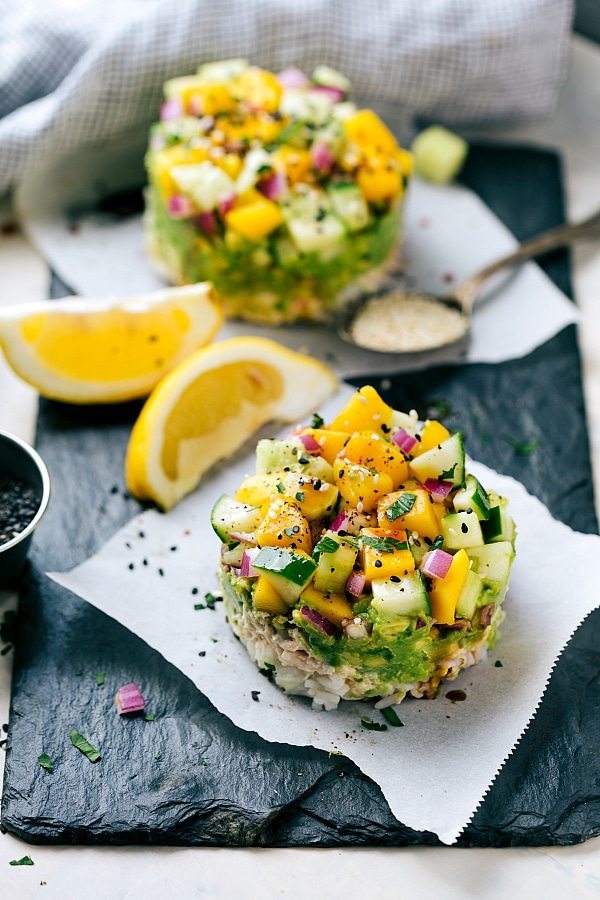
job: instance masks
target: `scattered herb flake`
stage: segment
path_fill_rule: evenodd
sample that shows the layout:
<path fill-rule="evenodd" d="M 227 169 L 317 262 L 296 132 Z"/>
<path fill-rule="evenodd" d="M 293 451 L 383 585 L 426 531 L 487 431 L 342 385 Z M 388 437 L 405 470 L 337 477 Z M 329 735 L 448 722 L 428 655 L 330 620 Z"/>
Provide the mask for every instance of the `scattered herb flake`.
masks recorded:
<path fill-rule="evenodd" d="M 305 496 L 304 492 L 297 492 L 295 495 L 295 499 L 299 502 L 303 502 L 305 498 Z"/>
<path fill-rule="evenodd" d="M 494 664 L 496 668 L 497 667 L 503 667 L 503 663 L 500 660 L 496 660 Z"/>
<path fill-rule="evenodd" d="M 279 494 L 283 494 L 284 492 L 284 487 L 283 483 L 279 482 L 278 482 L 276 486 L 277 491 Z"/>
<path fill-rule="evenodd" d="M 259 703 L 259 699 L 260 691 L 256 690 L 252 690 L 251 693 L 252 700 Z"/>
<path fill-rule="evenodd" d="M 360 720 L 362 727 L 367 730 L 380 731 L 385 731 L 389 729 L 386 724 L 375 722 L 370 718 L 366 716 L 362 716 Z"/>
<path fill-rule="evenodd" d="M 275 665 L 267 662 L 264 662 L 263 664 L 263 668 L 268 670 L 273 671 L 275 670 Z"/>
<path fill-rule="evenodd" d="M 70 733 L 70 738 L 74 747 L 87 757 L 90 762 L 95 763 L 101 759 L 101 753 L 91 745 L 84 736 L 74 729 Z"/>
<path fill-rule="evenodd" d="M 508 437 L 507 440 L 514 450 L 516 455 L 525 456 L 532 455 L 540 445 L 540 439 L 536 438 L 526 441 L 521 441 L 513 437 Z"/>
<path fill-rule="evenodd" d="M 403 727 L 403 722 L 399 718 L 395 710 L 391 707 L 387 707 L 381 710 L 383 716 L 391 726 L 396 727 Z"/>
<path fill-rule="evenodd" d="M 204 597 L 207 608 L 214 609 L 217 602 L 221 602 L 223 598 L 219 596 L 215 595 L 210 592 L 207 592 Z"/>
<path fill-rule="evenodd" d="M 52 773 L 54 769 L 54 763 L 47 753 L 42 753 L 37 760 L 38 764 L 44 769 L 49 772 Z"/>
<path fill-rule="evenodd" d="M 317 413 L 313 413 L 311 425 L 313 429 L 321 429 L 324 424 L 324 419 Z"/>
<path fill-rule="evenodd" d="M 203 603 L 197 603 L 195 604 L 194 605 L 194 610 L 202 610 L 206 608 L 206 605 Z"/>
<path fill-rule="evenodd" d="M 9 862 L 9 865 L 14 866 L 33 866 L 34 863 L 30 856 L 26 855 L 18 859 L 14 859 Z"/>
<path fill-rule="evenodd" d="M 444 539 L 442 535 L 437 535 L 431 544 L 431 550 L 442 549 L 444 544 Z"/>
<path fill-rule="evenodd" d="M 339 549 L 339 544 L 329 536 L 324 535 L 315 546 L 313 552 L 313 558 L 318 559 L 322 553 L 333 554 Z"/>
<path fill-rule="evenodd" d="M 401 542 L 394 538 L 390 537 L 383 538 L 366 535 L 361 535 L 360 539 L 364 545 L 371 547 L 379 552 L 392 553 L 398 550 L 404 550 L 408 548 L 407 542 Z"/>
<path fill-rule="evenodd" d="M 443 472 L 439 476 L 439 480 L 449 480 L 454 478 L 454 473 L 457 465 L 456 462 L 453 466 Z"/>
<path fill-rule="evenodd" d="M 144 720 L 148 722 L 154 722 L 156 717 L 154 713 L 148 713 L 144 715 Z"/>
<path fill-rule="evenodd" d="M 105 683 L 105 673 L 103 672 L 97 672 L 95 678 L 97 687 L 98 686 L 103 686 Z"/>
<path fill-rule="evenodd" d="M 416 494 L 407 492 L 403 492 L 400 496 L 386 511 L 386 515 L 389 520 L 392 521 L 409 512 L 413 507 L 417 498 Z"/>
<path fill-rule="evenodd" d="M 160 761 L 162 758 L 162 754 L 158 753 L 160 754 L 155 755 L 154 758 L 155 761 Z"/>

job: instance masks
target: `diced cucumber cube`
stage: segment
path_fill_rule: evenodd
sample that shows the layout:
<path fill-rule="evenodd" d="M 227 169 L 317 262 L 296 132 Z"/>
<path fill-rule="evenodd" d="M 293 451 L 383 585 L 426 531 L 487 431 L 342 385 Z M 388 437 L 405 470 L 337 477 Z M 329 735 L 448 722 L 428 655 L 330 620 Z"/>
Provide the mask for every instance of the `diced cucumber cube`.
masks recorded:
<path fill-rule="evenodd" d="M 445 545 L 450 549 L 457 549 L 481 546 L 484 542 L 480 523 L 475 513 L 471 512 L 460 512 L 446 515 L 442 519 L 442 528 Z"/>
<path fill-rule="evenodd" d="M 346 583 L 352 572 L 358 552 L 358 548 L 344 541 L 335 532 L 327 531 L 324 536 L 328 541 L 324 542 L 328 547 L 332 543 L 336 544 L 336 549 L 329 552 L 319 552 L 317 568 L 314 578 L 314 585 L 316 589 L 325 593 L 344 593 Z"/>
<path fill-rule="evenodd" d="M 351 89 L 351 83 L 347 77 L 338 71 L 326 65 L 318 65 L 312 73 L 312 81 L 317 85 L 335 88 L 347 94 Z"/>
<path fill-rule="evenodd" d="M 300 473 L 333 484 L 335 483 L 333 469 L 327 461 L 321 457 L 312 455 L 307 452 L 301 442 L 290 442 L 273 439 L 263 439 L 258 442 L 256 452 L 256 474 L 263 474 L 278 473 L 287 470 Z"/>
<path fill-rule="evenodd" d="M 233 59 L 222 60 L 205 64 L 199 67 L 198 74 L 203 80 L 213 82 L 226 82 L 239 76 L 249 67 L 248 61 L 241 58 L 231 58 Z"/>
<path fill-rule="evenodd" d="M 314 217 L 289 219 L 288 229 L 295 245 L 301 253 L 316 253 L 322 261 L 327 261 L 334 258 L 345 248 L 345 229 L 338 216 L 328 213 L 314 215 Z"/>
<path fill-rule="evenodd" d="M 495 588 L 500 588 L 506 585 L 515 553 L 511 542 L 505 541 L 466 549 L 469 557 L 473 562 L 473 568 L 483 580 L 485 584 L 489 584 Z"/>
<path fill-rule="evenodd" d="M 333 101 L 331 97 L 325 92 L 309 91 L 302 89 L 287 89 L 283 91 L 279 108 L 279 112 L 284 116 L 305 122 L 309 122 L 317 126 L 324 125 L 330 117 Z"/>
<path fill-rule="evenodd" d="M 251 532 L 255 530 L 261 522 L 262 514 L 260 507 L 254 507 L 241 503 L 228 495 L 224 494 L 216 501 L 211 513 L 211 525 L 223 543 L 227 543 L 230 539 L 229 535 L 232 531 Z"/>
<path fill-rule="evenodd" d="M 457 492 L 453 501 L 454 508 L 458 511 L 465 511 L 472 509 L 480 520 L 485 520 L 489 519 L 490 513 L 490 500 L 486 490 L 476 478 L 472 475 L 467 475 L 465 487 Z"/>
<path fill-rule="evenodd" d="M 420 572 L 415 571 L 403 577 L 398 581 L 392 581 L 385 579 L 376 579 L 371 582 L 373 597 L 371 604 L 384 619 L 393 619 L 399 616 L 407 616 L 430 615 L 430 604 L 424 580 Z"/>
<path fill-rule="evenodd" d="M 291 606 L 295 604 L 304 588 L 310 581 L 316 569 L 316 563 L 307 554 L 282 548 L 266 547 L 261 549 L 253 561 L 253 566 L 263 574 L 265 578 L 269 581 L 283 600 Z"/>
<path fill-rule="evenodd" d="M 456 177 L 463 165 L 469 149 L 468 144 L 464 139 L 441 126 L 431 126 L 420 133 L 414 140 L 411 148 L 414 158 L 416 172 L 424 178 L 433 182 L 443 184 L 448 183 Z"/>
<path fill-rule="evenodd" d="M 357 108 L 353 102 L 346 101 L 344 102 L 334 104 L 332 110 L 332 114 L 335 119 L 342 122 L 356 114 Z"/>
<path fill-rule="evenodd" d="M 482 526 L 486 543 L 493 543 L 501 541 L 509 541 L 513 542 L 515 537 L 515 524 L 512 518 L 506 510 L 504 504 L 499 504 L 491 507 L 489 518 Z"/>
<path fill-rule="evenodd" d="M 207 161 L 198 164 L 173 166 L 170 171 L 171 177 L 177 186 L 183 193 L 188 195 L 194 200 L 200 211 L 210 211 L 214 209 L 222 197 L 233 192 L 236 187 L 227 172 Z"/>
<path fill-rule="evenodd" d="M 429 478 L 448 481 L 457 486 L 464 484 L 465 470 L 465 457 L 462 433 L 457 433 L 430 450 L 411 460 L 410 467 L 419 480 L 423 482 Z"/>
<path fill-rule="evenodd" d="M 456 608 L 456 613 L 458 617 L 463 618 L 472 619 L 478 606 L 478 602 L 483 592 L 483 585 L 482 578 L 475 572 L 471 570 L 467 573 L 466 580 L 458 600 Z"/>
<path fill-rule="evenodd" d="M 349 183 L 339 183 L 332 185 L 329 189 L 329 195 L 333 209 L 346 225 L 349 231 L 353 232 L 361 230 L 370 223 L 370 212 L 362 191 L 357 185 Z"/>

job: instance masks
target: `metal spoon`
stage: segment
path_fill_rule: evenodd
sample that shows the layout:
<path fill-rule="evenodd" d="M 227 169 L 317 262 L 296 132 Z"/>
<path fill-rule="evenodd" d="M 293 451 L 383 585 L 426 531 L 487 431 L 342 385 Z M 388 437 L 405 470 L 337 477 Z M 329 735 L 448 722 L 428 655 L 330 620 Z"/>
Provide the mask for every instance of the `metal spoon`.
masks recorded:
<path fill-rule="evenodd" d="M 600 210 L 593 215 L 578 223 L 559 226 L 544 232 L 521 244 L 518 249 L 489 264 L 456 287 L 451 294 L 437 296 L 399 286 L 391 290 L 389 286 L 375 293 L 364 294 L 344 307 L 336 324 L 339 336 L 348 343 L 379 352 L 412 353 L 429 351 L 465 342 L 470 329 L 473 307 L 483 285 L 490 277 L 502 269 L 517 265 L 565 245 L 588 238 L 600 238 Z M 389 297 L 397 298 L 397 320 L 393 323 L 402 327 L 406 321 L 405 335 L 401 335 L 402 341 L 410 343 L 409 320 L 411 313 L 417 319 L 426 311 L 429 322 L 434 322 L 429 304 L 437 306 L 436 314 L 441 324 L 446 324 L 450 337 L 432 327 L 427 328 L 427 335 L 415 336 L 415 346 L 403 346 L 393 350 L 387 341 L 370 340 L 361 339 L 359 317 L 370 303 L 375 301 L 374 316 L 379 305 L 376 300 L 385 300 L 389 311 Z M 448 317 L 447 310 L 452 310 L 453 315 Z M 386 328 L 387 339 L 391 329 Z M 365 318 L 364 314 L 361 323 L 364 327 Z M 423 346 L 423 337 L 427 344 Z"/>

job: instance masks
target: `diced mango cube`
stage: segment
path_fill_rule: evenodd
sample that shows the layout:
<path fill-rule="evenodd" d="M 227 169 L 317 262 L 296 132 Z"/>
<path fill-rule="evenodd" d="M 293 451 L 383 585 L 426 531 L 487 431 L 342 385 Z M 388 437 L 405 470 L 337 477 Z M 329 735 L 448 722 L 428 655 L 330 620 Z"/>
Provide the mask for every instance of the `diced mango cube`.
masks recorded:
<path fill-rule="evenodd" d="M 352 606 L 343 594 L 326 594 L 318 590 L 312 586 L 308 586 L 303 591 L 300 597 L 300 602 L 318 611 L 319 613 L 339 627 L 341 626 L 343 620 L 353 616 Z"/>
<path fill-rule="evenodd" d="M 174 166 L 200 163 L 208 160 L 208 152 L 203 148 L 189 148 L 179 144 L 159 150 L 152 159 L 151 165 L 155 182 L 162 197 L 166 199 L 178 193 L 178 189 L 171 175 L 171 170 Z"/>
<path fill-rule="evenodd" d="M 280 478 L 274 474 L 248 476 L 242 483 L 236 493 L 235 498 L 240 502 L 255 507 L 260 506 L 264 517 L 267 513 L 272 500 L 277 498 L 278 494 L 276 486 Z"/>
<path fill-rule="evenodd" d="M 451 437 L 450 433 L 438 420 L 427 420 L 420 434 L 421 439 L 411 452 L 412 456 L 416 457 L 432 449 L 444 441 Z"/>
<path fill-rule="evenodd" d="M 330 430 L 351 433 L 369 430 L 388 433 L 391 429 L 393 410 L 383 400 L 372 386 L 366 385 L 357 391 L 330 424 Z"/>
<path fill-rule="evenodd" d="M 278 205 L 266 198 L 262 198 L 246 205 L 237 206 L 226 215 L 226 222 L 229 227 L 246 239 L 252 241 L 258 241 L 270 233 L 283 222 L 283 215 Z"/>
<path fill-rule="evenodd" d="M 255 533 L 256 543 L 261 547 L 282 547 L 302 550 L 309 554 L 313 551 L 313 545 L 310 527 L 307 520 L 296 505 L 282 500 L 274 500 L 270 505 L 266 515 Z"/>
<path fill-rule="evenodd" d="M 184 110 L 191 115 L 198 116 L 206 115 L 213 116 L 222 113 L 231 111 L 235 109 L 236 103 L 227 84 L 207 83 L 191 85 L 183 89 L 180 94 Z"/>
<path fill-rule="evenodd" d="M 274 112 L 278 109 L 282 91 L 282 86 L 274 74 L 257 67 L 250 67 L 236 78 L 231 91 L 237 99 L 244 101 L 254 108 Z"/>
<path fill-rule="evenodd" d="M 385 473 L 376 473 L 363 466 L 342 460 L 335 461 L 334 472 L 336 484 L 342 496 L 349 504 L 360 512 L 369 512 L 375 509 L 380 499 L 392 490 L 392 479 Z"/>
<path fill-rule="evenodd" d="M 319 443 L 321 450 L 320 455 L 329 463 L 333 465 L 335 458 L 339 453 L 350 438 L 349 434 L 345 432 L 341 432 L 325 429 L 307 428 L 303 430 L 303 434 L 309 434 Z"/>
<path fill-rule="evenodd" d="M 370 159 L 358 170 L 357 181 L 367 201 L 373 203 L 390 199 L 400 194 L 403 188 L 402 178 L 396 166 L 389 160 Z"/>
<path fill-rule="evenodd" d="M 402 530 L 390 531 L 382 529 L 362 529 L 361 537 L 385 539 L 389 538 L 406 545 L 406 549 L 398 549 L 394 548 L 392 552 L 381 550 L 364 543 L 361 550 L 362 569 L 367 580 L 380 579 L 387 579 L 393 576 L 402 577 L 415 569 L 414 558 L 408 546 L 406 532 Z"/>
<path fill-rule="evenodd" d="M 441 624 L 449 625 L 454 623 L 457 603 L 465 583 L 470 566 L 470 560 L 465 550 L 461 549 L 454 555 L 449 571 L 443 579 L 433 579 L 433 585 L 430 591 L 430 602 L 433 617 Z"/>
<path fill-rule="evenodd" d="M 355 433 L 344 447 L 341 459 L 356 463 L 370 470 L 374 468 L 377 473 L 389 475 L 392 483 L 392 489 L 395 489 L 409 478 L 409 466 L 402 452 L 394 442 L 385 439 L 376 432 L 371 430 Z"/>
<path fill-rule="evenodd" d="M 284 145 L 279 148 L 274 154 L 274 160 L 280 164 L 285 171 L 287 178 L 291 185 L 306 181 L 311 170 L 312 162 L 309 151 Z"/>
<path fill-rule="evenodd" d="M 383 498 L 378 505 L 378 520 L 380 528 L 390 530 L 405 528 L 409 531 L 415 531 L 422 536 L 434 540 L 441 531 L 440 524 L 436 515 L 434 505 L 428 492 L 423 489 L 416 489 L 409 491 L 399 491 Z M 393 513 L 394 504 L 399 502 L 404 493 L 415 498 L 411 510 L 391 520 L 387 512 Z"/>
<path fill-rule="evenodd" d="M 363 148 L 372 147 L 385 154 L 390 154 L 398 150 L 397 142 L 393 134 L 376 114 L 371 109 L 362 109 L 345 120 L 343 124 L 348 139 Z"/>
<path fill-rule="evenodd" d="M 258 578 L 255 585 L 253 597 L 253 604 L 256 609 L 275 615 L 287 615 L 289 608 L 287 603 L 280 597 L 275 589 L 268 579 L 261 575 Z"/>
<path fill-rule="evenodd" d="M 238 177 L 243 167 L 243 162 L 240 156 L 234 153 L 229 153 L 215 160 L 216 164 L 220 166 L 234 181 Z"/>

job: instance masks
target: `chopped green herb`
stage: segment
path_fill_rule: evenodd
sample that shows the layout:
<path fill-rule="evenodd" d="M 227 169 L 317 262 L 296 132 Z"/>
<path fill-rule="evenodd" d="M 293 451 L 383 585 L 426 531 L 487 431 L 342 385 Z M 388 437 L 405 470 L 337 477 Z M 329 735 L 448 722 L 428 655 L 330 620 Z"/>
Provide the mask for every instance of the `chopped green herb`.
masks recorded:
<path fill-rule="evenodd" d="M 262 175 L 267 173 L 271 171 L 273 167 L 268 163 L 262 164 L 264 165 L 259 166 L 257 170 L 256 171 L 258 175 Z"/>
<path fill-rule="evenodd" d="M 403 722 L 399 718 L 393 707 L 387 707 L 381 710 L 383 716 L 391 726 L 395 727 L 403 727 Z"/>
<path fill-rule="evenodd" d="M 456 462 L 452 467 L 446 470 L 439 475 L 439 480 L 449 480 L 453 478 L 456 467 Z"/>
<path fill-rule="evenodd" d="M 444 539 L 442 535 L 437 535 L 431 544 L 430 550 L 443 549 Z"/>
<path fill-rule="evenodd" d="M 312 417 L 311 425 L 313 429 L 321 429 L 324 424 L 324 420 L 318 413 L 314 413 Z"/>
<path fill-rule="evenodd" d="M 507 440 L 517 455 L 524 456 L 528 456 L 534 453 L 536 449 L 540 446 L 540 441 L 537 437 L 528 441 L 521 441 L 512 437 L 508 437 Z"/>
<path fill-rule="evenodd" d="M 410 511 L 414 505 L 417 499 L 416 494 L 405 492 L 403 492 L 400 496 L 386 511 L 386 515 L 389 520 L 392 521 Z"/>
<path fill-rule="evenodd" d="M 158 753 L 160 754 L 155 755 L 154 758 L 155 761 L 160 761 L 162 758 L 162 754 Z"/>
<path fill-rule="evenodd" d="M 215 595 L 210 592 L 207 592 L 204 597 L 207 609 L 214 610 L 216 602 L 221 602 L 223 598 L 219 596 Z"/>
<path fill-rule="evenodd" d="M 360 720 L 362 725 L 366 730 L 381 731 L 387 731 L 387 725 L 382 723 L 375 722 L 368 717 L 363 715 Z"/>
<path fill-rule="evenodd" d="M 105 683 L 105 673 L 103 672 L 97 672 L 95 677 L 97 686 L 103 686 Z"/>
<path fill-rule="evenodd" d="M 449 414 L 451 410 L 450 404 L 444 400 L 435 400 L 431 402 L 428 413 L 432 417 L 436 417 L 443 418 Z"/>
<path fill-rule="evenodd" d="M 284 487 L 283 483 L 279 482 L 278 482 L 276 486 L 277 491 L 279 494 L 283 494 L 284 492 Z"/>
<path fill-rule="evenodd" d="M 148 722 L 154 722 L 156 717 L 154 713 L 148 713 L 144 715 L 144 720 Z"/>
<path fill-rule="evenodd" d="M 361 535 L 360 539 L 364 545 L 371 547 L 379 552 L 392 553 L 398 550 L 404 550 L 408 548 L 407 542 L 403 542 L 391 537 L 382 538 L 365 535 Z"/>
<path fill-rule="evenodd" d="M 209 765 L 208 760 L 204 758 L 199 758 L 198 763 L 198 765 L 204 766 L 205 767 Z"/>
<path fill-rule="evenodd" d="M 497 667 L 503 667 L 503 663 L 500 660 L 496 660 L 494 664 L 496 668 Z"/>
<path fill-rule="evenodd" d="M 30 856 L 26 855 L 18 859 L 11 860 L 8 865 L 15 866 L 33 866 L 34 863 Z"/>
<path fill-rule="evenodd" d="M 297 492 L 295 495 L 295 499 L 299 502 L 303 502 L 305 498 L 305 496 L 304 492 Z"/>
<path fill-rule="evenodd" d="M 70 738 L 73 745 L 76 748 L 87 757 L 90 762 L 95 763 L 101 759 L 101 753 L 93 747 L 78 731 L 72 730 L 70 733 Z"/>
<path fill-rule="evenodd" d="M 37 760 L 38 764 L 44 769 L 49 772 L 52 773 L 54 769 L 54 763 L 47 753 L 42 753 Z"/>
<path fill-rule="evenodd" d="M 272 664 L 267 662 L 264 662 L 263 664 L 263 668 L 268 670 L 273 671 L 275 670 L 275 665 Z"/>
<path fill-rule="evenodd" d="M 203 603 L 198 603 L 194 604 L 194 610 L 197 610 L 195 611 L 206 609 L 206 605 Z"/>
<path fill-rule="evenodd" d="M 318 559 L 322 553 L 333 554 L 339 549 L 339 544 L 329 536 L 326 535 L 321 538 L 315 546 L 313 552 L 313 558 Z"/>

